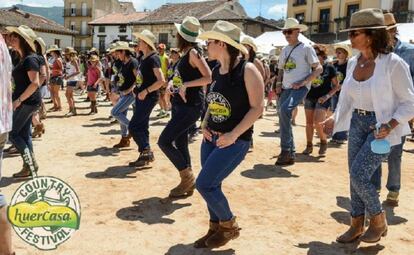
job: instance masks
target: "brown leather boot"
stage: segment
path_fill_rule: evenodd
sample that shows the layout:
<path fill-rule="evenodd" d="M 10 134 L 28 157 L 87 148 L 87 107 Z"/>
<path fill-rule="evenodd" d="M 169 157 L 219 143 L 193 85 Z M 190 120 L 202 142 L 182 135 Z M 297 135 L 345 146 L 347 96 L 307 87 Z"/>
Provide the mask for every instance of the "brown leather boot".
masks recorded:
<path fill-rule="evenodd" d="M 303 150 L 302 154 L 307 155 L 308 155 L 312 154 L 313 150 L 313 144 L 310 142 L 308 142 L 306 147 L 304 151 Z"/>
<path fill-rule="evenodd" d="M 13 178 L 27 178 L 32 176 L 30 169 L 28 165 L 24 163 L 22 169 L 18 172 L 12 175 Z"/>
<path fill-rule="evenodd" d="M 181 181 L 178 185 L 170 191 L 169 197 L 173 198 L 185 196 L 190 196 L 193 194 L 195 187 L 195 178 L 194 176 L 191 168 L 186 168 L 185 170 L 179 171 Z"/>
<path fill-rule="evenodd" d="M 369 226 L 366 232 L 361 236 L 360 240 L 363 242 L 369 243 L 373 243 L 377 242 L 382 238 L 380 237 L 385 237 L 387 234 L 387 225 L 385 212 L 381 212 L 381 213 L 371 217 Z"/>
<path fill-rule="evenodd" d="M 327 147 L 328 147 L 327 142 L 325 139 L 324 141 L 322 141 L 320 142 L 319 155 L 321 156 L 326 155 Z"/>
<path fill-rule="evenodd" d="M 113 148 L 125 148 L 130 146 L 130 138 L 128 137 L 122 137 L 119 143 L 113 146 Z"/>
<path fill-rule="evenodd" d="M 350 243 L 355 241 L 363 234 L 364 230 L 365 217 L 366 216 L 362 215 L 360 216 L 351 218 L 351 225 L 349 229 L 343 234 L 335 239 L 340 243 Z"/>
<path fill-rule="evenodd" d="M 218 231 L 219 227 L 219 223 L 218 222 L 214 222 L 210 221 L 209 225 L 209 229 L 206 235 L 205 235 L 196 241 L 195 240 L 194 247 L 197 248 L 207 248 L 205 241 Z"/>
<path fill-rule="evenodd" d="M 293 165 L 295 162 L 295 158 L 291 154 L 289 151 L 282 151 L 280 155 L 279 155 L 277 160 L 275 164 L 276 165 L 284 166 Z"/>
<path fill-rule="evenodd" d="M 233 217 L 231 220 L 227 221 L 220 221 L 219 225 L 219 229 L 210 237 L 205 241 L 205 245 L 206 244 L 208 248 L 217 248 L 223 246 L 229 242 L 230 240 L 238 238 L 240 234 L 240 229 L 236 221 L 236 217 Z"/>
<path fill-rule="evenodd" d="M 39 124 L 34 127 L 34 132 L 33 130 L 32 137 L 34 138 L 39 137 L 43 136 L 41 135 L 45 133 L 45 130 L 44 125 L 45 124 L 41 123 Z"/>

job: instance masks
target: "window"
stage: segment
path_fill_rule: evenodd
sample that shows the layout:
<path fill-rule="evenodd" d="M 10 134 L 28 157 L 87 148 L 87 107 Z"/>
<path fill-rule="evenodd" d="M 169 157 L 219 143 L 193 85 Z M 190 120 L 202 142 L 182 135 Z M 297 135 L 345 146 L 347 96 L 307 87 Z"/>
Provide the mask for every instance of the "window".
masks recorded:
<path fill-rule="evenodd" d="M 351 17 L 353 13 L 357 12 L 359 9 L 359 4 L 351 4 L 353 5 L 348 5 L 347 8 L 347 27 L 351 26 L 350 25 L 350 17 Z"/>
<path fill-rule="evenodd" d="M 99 28 L 98 32 L 101 33 L 105 33 L 105 26 L 99 26 Z"/>
<path fill-rule="evenodd" d="M 120 25 L 119 28 L 119 32 L 122 33 L 126 33 L 127 32 L 127 28 L 126 25 Z"/>
<path fill-rule="evenodd" d="M 159 36 L 159 43 L 165 43 L 163 44 L 168 45 L 168 33 L 160 33 Z"/>
<path fill-rule="evenodd" d="M 299 22 L 300 24 L 304 23 L 305 17 L 305 13 L 299 13 L 295 15 L 295 17 Z"/>
<path fill-rule="evenodd" d="M 86 3 L 82 3 L 82 9 L 81 7 L 82 12 L 82 16 L 87 16 L 87 4 Z"/>
<path fill-rule="evenodd" d="M 73 20 L 70 25 L 70 30 L 76 30 L 75 22 Z"/>
<path fill-rule="evenodd" d="M 306 5 L 306 3 L 307 5 L 306 0 L 296 0 L 293 2 L 293 6 L 295 6 Z"/>
<path fill-rule="evenodd" d="M 70 15 L 72 16 L 76 16 L 76 4 L 75 3 L 71 3 L 70 11 Z"/>
<path fill-rule="evenodd" d="M 100 36 L 99 39 L 99 51 L 101 52 L 105 52 L 105 46 L 106 36 Z"/>
<path fill-rule="evenodd" d="M 330 9 L 321 9 L 320 11 L 319 28 L 319 33 L 325 33 L 329 32 L 330 18 Z"/>
<path fill-rule="evenodd" d="M 81 34 L 83 35 L 87 35 L 87 31 L 88 33 L 87 29 L 87 25 L 86 21 L 82 21 L 81 26 Z"/>
<path fill-rule="evenodd" d="M 121 35 L 123 36 L 119 35 L 119 40 L 122 41 L 128 41 L 127 36 Z"/>
<path fill-rule="evenodd" d="M 55 39 L 54 42 L 54 44 L 58 46 L 60 49 L 60 39 Z"/>

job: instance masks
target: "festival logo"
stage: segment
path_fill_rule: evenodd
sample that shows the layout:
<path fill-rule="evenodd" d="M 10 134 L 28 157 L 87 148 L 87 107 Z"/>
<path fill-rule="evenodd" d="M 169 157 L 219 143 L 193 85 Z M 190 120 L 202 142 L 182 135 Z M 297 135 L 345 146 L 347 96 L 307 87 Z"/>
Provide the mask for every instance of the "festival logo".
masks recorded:
<path fill-rule="evenodd" d="M 118 87 L 120 87 L 124 84 L 125 80 L 124 75 L 123 77 L 122 73 L 119 73 L 118 76 L 118 84 L 117 82 Z"/>
<path fill-rule="evenodd" d="M 136 84 L 137 88 L 141 87 L 141 86 L 143 83 L 143 78 L 142 74 L 138 69 L 138 73 L 136 77 Z"/>
<path fill-rule="evenodd" d="M 319 77 L 313 80 L 311 84 L 312 87 L 315 88 L 319 87 L 323 84 L 323 80 L 321 76 L 319 76 Z"/>
<path fill-rule="evenodd" d="M 284 71 L 289 72 L 292 70 L 296 69 L 296 63 L 295 61 L 291 56 L 285 64 L 284 67 Z"/>
<path fill-rule="evenodd" d="M 79 229 L 81 212 L 79 199 L 73 189 L 67 184 L 58 178 L 52 177 L 36 177 L 24 183 L 17 189 L 12 198 L 8 211 L 8 218 L 18 236 L 31 245 L 41 250 L 51 250 L 55 249 L 61 244 L 66 241 Z"/>
<path fill-rule="evenodd" d="M 337 74 L 337 79 L 339 83 L 343 83 L 341 82 L 343 81 L 345 76 L 344 75 L 342 72 L 338 71 Z"/>
<path fill-rule="evenodd" d="M 212 120 L 216 123 L 221 123 L 227 120 L 231 115 L 231 107 L 228 101 L 222 94 L 215 92 L 211 92 L 207 95 L 206 99 L 208 103 L 208 107 Z"/>

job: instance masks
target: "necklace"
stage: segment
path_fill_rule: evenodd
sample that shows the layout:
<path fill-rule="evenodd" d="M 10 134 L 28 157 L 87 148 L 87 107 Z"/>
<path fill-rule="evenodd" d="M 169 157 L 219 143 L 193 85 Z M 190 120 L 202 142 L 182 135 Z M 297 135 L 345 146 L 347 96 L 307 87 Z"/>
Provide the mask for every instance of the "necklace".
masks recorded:
<path fill-rule="evenodd" d="M 359 68 L 364 68 L 366 65 L 368 63 L 372 60 L 370 59 L 367 60 L 363 63 L 358 65 L 361 67 Z"/>

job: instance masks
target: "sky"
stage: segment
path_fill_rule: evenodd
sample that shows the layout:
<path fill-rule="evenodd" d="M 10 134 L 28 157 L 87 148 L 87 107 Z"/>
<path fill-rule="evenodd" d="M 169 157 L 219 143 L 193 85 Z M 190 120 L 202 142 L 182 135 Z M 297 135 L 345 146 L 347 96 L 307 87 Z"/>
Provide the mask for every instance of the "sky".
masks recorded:
<path fill-rule="evenodd" d="M 244 7 L 249 16 L 254 17 L 258 16 L 260 14 L 264 17 L 269 18 L 278 19 L 286 16 L 286 10 L 287 0 L 239 0 L 239 1 Z M 33 6 L 49 7 L 56 6 L 63 6 L 64 2 L 63 0 L 0 0 L 0 7 L 7 7 L 11 6 L 15 4 L 23 4 Z M 167 2 L 172 2 L 176 3 L 181 2 L 201 1 L 199 0 L 125 0 L 128 1 L 132 1 L 137 11 L 141 11 L 145 8 L 152 10 L 158 7 Z M 260 1 L 262 4 L 260 9 Z"/>

